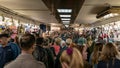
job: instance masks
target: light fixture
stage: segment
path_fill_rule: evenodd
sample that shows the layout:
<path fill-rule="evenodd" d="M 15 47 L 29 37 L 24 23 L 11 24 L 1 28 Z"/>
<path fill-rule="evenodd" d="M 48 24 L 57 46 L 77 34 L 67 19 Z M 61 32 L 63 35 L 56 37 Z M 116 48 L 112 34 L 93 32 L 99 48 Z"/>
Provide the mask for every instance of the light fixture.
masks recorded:
<path fill-rule="evenodd" d="M 61 18 L 61 20 L 70 20 L 70 18 Z"/>
<path fill-rule="evenodd" d="M 65 25 L 65 27 L 69 27 L 69 25 Z"/>
<path fill-rule="evenodd" d="M 71 17 L 71 15 L 60 15 L 60 17 Z"/>
<path fill-rule="evenodd" d="M 71 13 L 72 11 L 72 9 L 58 9 L 56 10 L 60 13 Z"/>
<path fill-rule="evenodd" d="M 63 24 L 70 24 L 70 22 L 63 22 Z"/>
<path fill-rule="evenodd" d="M 115 17 L 116 16 L 120 15 L 118 13 L 114 13 Z"/>
<path fill-rule="evenodd" d="M 61 21 L 64 22 L 71 22 L 69 21 Z"/>
<path fill-rule="evenodd" d="M 107 18 L 118 16 L 120 13 L 120 6 L 110 6 L 112 7 L 107 7 L 106 9 L 101 12 L 97 14 L 96 18 L 101 18 L 102 17 L 106 19 Z"/>
<path fill-rule="evenodd" d="M 118 16 L 120 14 L 116 13 L 112 13 L 108 14 L 102 17 L 106 19 L 106 18 L 115 17 L 113 16 Z"/>
<path fill-rule="evenodd" d="M 65 24 L 70 24 L 70 21 L 62 21 L 64 25 Z"/>

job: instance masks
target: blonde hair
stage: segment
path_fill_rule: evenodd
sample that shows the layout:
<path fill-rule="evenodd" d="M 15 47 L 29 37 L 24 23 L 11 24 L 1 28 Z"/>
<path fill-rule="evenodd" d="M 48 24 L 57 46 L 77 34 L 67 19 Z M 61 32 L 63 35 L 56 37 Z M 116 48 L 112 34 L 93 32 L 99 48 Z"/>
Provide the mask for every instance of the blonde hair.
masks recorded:
<path fill-rule="evenodd" d="M 68 54 L 66 49 L 65 52 L 64 50 L 60 58 L 61 64 L 64 63 L 66 63 L 69 67 L 70 68 L 84 68 L 83 65 L 83 61 L 81 53 L 79 52 L 80 51 L 75 48 L 73 48 L 73 50 L 72 54 Z"/>
<path fill-rule="evenodd" d="M 113 58 L 117 58 L 115 57 L 119 54 L 117 49 L 115 45 L 112 43 L 108 43 L 103 47 L 100 59 L 104 61 L 107 61 Z"/>
<path fill-rule="evenodd" d="M 66 38 L 66 43 L 69 47 L 70 44 L 72 44 L 72 39 L 68 38 L 67 40 Z"/>
<path fill-rule="evenodd" d="M 61 41 L 61 38 L 56 38 L 55 41 L 56 44 L 59 45 L 60 45 Z"/>

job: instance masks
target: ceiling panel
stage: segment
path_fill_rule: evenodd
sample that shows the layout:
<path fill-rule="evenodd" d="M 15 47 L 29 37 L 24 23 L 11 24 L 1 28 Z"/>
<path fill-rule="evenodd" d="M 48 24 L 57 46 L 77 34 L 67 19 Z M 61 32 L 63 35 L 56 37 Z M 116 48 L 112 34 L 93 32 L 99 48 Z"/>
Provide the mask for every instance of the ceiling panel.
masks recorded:
<path fill-rule="evenodd" d="M 57 21 L 53 15 L 51 15 L 49 11 L 17 11 L 15 12 L 22 13 L 24 15 L 26 15 L 33 19 L 38 20 L 45 23 L 57 23 Z"/>
<path fill-rule="evenodd" d="M 75 23 L 84 24 L 90 24 L 95 22 L 99 20 L 99 19 L 96 18 L 97 13 L 98 13 L 104 9 L 108 6 L 111 6 L 109 5 L 114 6 L 120 6 L 120 0 L 85 0 L 85 1 L 80 11 L 79 12 L 79 13 L 75 21 Z"/>
<path fill-rule="evenodd" d="M 52 23 L 50 22 L 54 23 L 57 23 L 57 21 L 53 15 L 52 16 L 50 11 L 42 1 L 43 0 L 0 0 L 0 5 L 10 9 L 14 11 L 27 16 L 31 18 L 39 21 L 45 23 Z"/>
<path fill-rule="evenodd" d="M 92 14 L 90 13 L 93 7 L 94 6 L 83 6 L 77 17 L 75 21 L 75 23 L 83 24 L 86 23 L 84 24 L 91 23 L 92 23 L 96 21 L 97 19 L 96 18 L 96 14 Z"/>
<path fill-rule="evenodd" d="M 92 4 L 96 5 L 94 4 L 99 5 L 101 4 L 102 5 L 107 3 L 111 5 L 115 5 L 118 6 L 116 5 L 120 6 L 120 0 L 86 0 L 85 3 L 86 4 Z"/>
<path fill-rule="evenodd" d="M 48 6 L 46 7 L 50 7 L 49 8 L 55 16 L 56 18 L 59 22 L 59 23 L 63 23 L 61 19 L 60 15 L 71 15 L 70 20 L 71 18 L 70 23 L 70 24 L 74 23 L 75 19 L 79 12 L 79 11 L 81 8 L 85 0 L 43 0 L 43 2 Z M 70 9 L 73 11 L 70 13 L 61 13 L 56 10 L 58 9 Z"/>
<path fill-rule="evenodd" d="M 19 13 L 30 17 L 41 22 L 50 23 L 52 23 L 50 22 L 54 23 L 58 22 L 54 16 L 52 15 L 51 14 L 51 13 L 44 3 L 43 4 L 42 0 L 0 0 L 0 5 L 1 5 L 10 9 L 14 10 L 15 12 L 19 12 Z M 74 22 L 77 23 L 90 23 L 88 24 L 98 21 L 98 19 L 96 19 L 96 17 L 97 13 L 98 13 L 109 5 L 114 6 L 120 6 L 120 0 L 85 0 L 84 4 L 83 5 L 78 14 Z M 76 0 L 71 0 L 72 1 L 67 0 L 66 1 L 66 2 L 64 3 L 68 3 L 67 6 L 68 6 L 72 4 L 73 3 L 71 2 Z M 58 7 L 62 7 L 65 5 L 61 6 L 59 5 L 61 0 L 51 0 L 54 1 L 60 1 L 55 4 L 57 5 L 58 3 Z M 78 7 L 74 6 L 72 7 L 76 9 Z M 49 0 L 44 0 L 47 1 L 51 1 Z M 65 0 L 62 0 L 64 1 L 65 1 Z M 62 1 L 61 3 L 63 3 Z M 81 5 L 80 3 L 79 5 Z M 67 2 L 68 1 L 70 2 Z"/>
<path fill-rule="evenodd" d="M 48 9 L 41 0 L 0 0 L 0 5 L 4 6 L 11 9 L 39 9 L 48 10 Z"/>

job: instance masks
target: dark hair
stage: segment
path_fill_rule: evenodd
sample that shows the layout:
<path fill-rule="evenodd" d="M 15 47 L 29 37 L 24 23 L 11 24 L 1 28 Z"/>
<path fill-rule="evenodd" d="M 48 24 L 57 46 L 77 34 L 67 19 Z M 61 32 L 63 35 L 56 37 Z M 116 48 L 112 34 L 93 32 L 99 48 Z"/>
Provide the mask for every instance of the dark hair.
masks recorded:
<path fill-rule="evenodd" d="M 0 34 L 0 38 L 4 37 L 9 38 L 10 37 L 9 34 L 8 34 L 2 33 L 4 34 Z"/>
<path fill-rule="evenodd" d="M 44 40 L 44 38 L 42 37 L 40 37 L 36 39 L 36 44 L 40 45 L 43 44 Z"/>
<path fill-rule="evenodd" d="M 29 50 L 33 45 L 35 43 L 35 39 L 34 35 L 29 34 L 25 34 L 21 37 L 20 42 L 20 44 L 21 48 L 25 50 Z"/>
<path fill-rule="evenodd" d="M 77 45 L 78 46 L 74 46 L 81 52 L 79 53 L 82 53 L 85 46 L 81 46 Z"/>
<path fill-rule="evenodd" d="M 45 39 L 44 40 L 44 45 L 42 46 L 48 46 L 49 44 L 49 39 L 47 38 Z"/>
<path fill-rule="evenodd" d="M 103 45 L 102 43 L 98 42 L 96 43 L 95 43 L 93 51 L 96 47 L 97 47 L 99 51 L 102 51 Z"/>

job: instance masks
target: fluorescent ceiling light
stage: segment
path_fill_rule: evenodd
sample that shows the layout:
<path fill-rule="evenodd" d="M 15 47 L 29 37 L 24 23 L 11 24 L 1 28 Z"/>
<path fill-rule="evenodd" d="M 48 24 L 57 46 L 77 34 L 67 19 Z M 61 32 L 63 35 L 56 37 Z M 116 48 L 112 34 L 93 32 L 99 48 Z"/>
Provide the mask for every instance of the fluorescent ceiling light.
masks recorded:
<path fill-rule="evenodd" d="M 63 24 L 70 24 L 70 21 L 63 21 Z"/>
<path fill-rule="evenodd" d="M 65 27 L 69 27 L 69 25 L 65 25 Z"/>
<path fill-rule="evenodd" d="M 116 16 L 120 15 L 117 13 L 111 13 L 106 15 L 102 18 L 106 18 L 104 19 Z"/>
<path fill-rule="evenodd" d="M 72 11 L 72 9 L 58 9 L 56 10 L 60 13 L 71 13 Z"/>
<path fill-rule="evenodd" d="M 70 22 L 63 22 L 63 24 L 70 24 Z"/>
<path fill-rule="evenodd" d="M 112 13 L 115 15 L 113 16 L 118 16 L 120 14 L 116 13 Z"/>
<path fill-rule="evenodd" d="M 61 21 L 64 22 L 71 22 L 69 21 Z"/>
<path fill-rule="evenodd" d="M 61 18 L 61 20 L 70 20 L 70 18 Z"/>
<path fill-rule="evenodd" d="M 71 15 L 60 15 L 60 17 L 71 17 Z"/>

